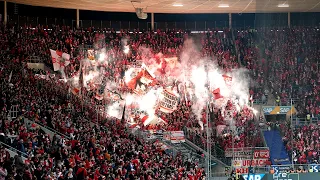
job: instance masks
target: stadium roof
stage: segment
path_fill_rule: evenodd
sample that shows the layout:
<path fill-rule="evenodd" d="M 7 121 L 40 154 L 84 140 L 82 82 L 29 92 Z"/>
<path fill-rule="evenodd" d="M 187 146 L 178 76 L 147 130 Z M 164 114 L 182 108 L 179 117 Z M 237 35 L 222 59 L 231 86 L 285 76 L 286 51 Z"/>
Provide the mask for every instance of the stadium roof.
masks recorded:
<path fill-rule="evenodd" d="M 280 12 L 320 12 L 320 0 L 288 0 L 284 1 L 280 0 L 141 0 L 141 2 L 131 2 L 131 0 L 7 0 L 10 2 L 37 6 L 41 6 L 72 9 L 104 11 L 125 12 L 135 12 L 134 7 L 147 8 L 146 12 L 163 13 L 250 13 L 263 12 L 267 13 Z"/>

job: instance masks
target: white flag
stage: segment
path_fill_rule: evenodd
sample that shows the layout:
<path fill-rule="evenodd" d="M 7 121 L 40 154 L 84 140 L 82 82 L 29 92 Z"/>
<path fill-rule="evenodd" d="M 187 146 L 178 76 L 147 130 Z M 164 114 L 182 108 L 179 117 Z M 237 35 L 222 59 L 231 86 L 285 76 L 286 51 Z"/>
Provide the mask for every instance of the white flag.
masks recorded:
<path fill-rule="evenodd" d="M 12 70 L 9 76 L 8 82 L 10 83 L 12 76 Z"/>
<path fill-rule="evenodd" d="M 59 70 L 64 69 L 64 67 L 69 65 L 70 63 L 70 55 L 66 53 L 62 53 L 61 51 L 57 51 L 50 49 L 51 57 L 52 57 L 52 61 L 54 69 L 54 71 L 58 71 Z"/>

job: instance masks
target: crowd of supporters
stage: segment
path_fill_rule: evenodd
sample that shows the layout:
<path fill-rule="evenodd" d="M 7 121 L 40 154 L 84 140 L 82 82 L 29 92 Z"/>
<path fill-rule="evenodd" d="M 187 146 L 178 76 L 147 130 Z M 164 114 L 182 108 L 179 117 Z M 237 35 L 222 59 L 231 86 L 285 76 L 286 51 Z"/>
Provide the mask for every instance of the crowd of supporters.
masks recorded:
<path fill-rule="evenodd" d="M 106 54 L 111 60 L 108 69 L 109 78 L 115 81 L 126 68 L 127 64 L 142 56 L 138 49 L 143 46 L 149 49 L 151 54 L 162 53 L 166 56 L 179 56 L 185 39 L 191 37 L 200 48 L 201 55 L 215 57 L 220 67 L 227 71 L 237 67 L 244 66 L 252 72 L 254 86 L 250 92 L 255 99 L 263 99 L 264 93 L 264 85 L 271 84 L 284 103 L 289 98 L 298 98 L 302 100 L 297 104 L 299 113 L 303 116 L 308 112 L 314 117 L 319 115 L 320 107 L 318 61 L 320 50 L 319 45 L 320 37 L 318 29 L 303 28 L 274 30 L 266 29 L 255 31 L 234 31 L 224 30 L 224 32 L 213 31 L 195 35 L 188 32 L 171 30 L 154 33 L 148 32 L 134 32 L 122 31 L 118 33 L 108 29 L 96 29 L 92 28 L 76 30 L 68 27 L 53 26 L 51 30 L 39 25 L 35 27 L 2 27 L 0 36 L 1 44 L 1 94 L 2 141 L 20 151 L 21 156 L 11 159 L 2 147 L 0 176 L 13 177 L 23 179 L 41 178 L 87 179 L 121 179 L 125 178 L 134 179 L 168 179 L 199 178 L 204 176 L 203 169 L 191 162 L 184 161 L 180 155 L 174 156 L 167 154 L 150 143 L 129 134 L 124 127 L 125 123 L 112 118 L 104 121 L 95 114 L 95 109 L 89 105 L 85 104 L 68 92 L 68 87 L 62 83 L 54 80 L 36 79 L 33 71 L 27 69 L 26 63 L 29 58 L 36 57 L 43 60 L 50 68 L 52 64 L 49 49 L 58 49 L 71 55 L 71 64 L 65 68 L 66 77 L 70 77 L 78 71 L 80 66 L 80 60 L 85 56 L 80 49 L 86 46 L 91 46 L 96 49 L 105 48 Z M 185 127 L 187 138 L 204 149 L 206 145 L 206 134 L 199 125 L 196 117 L 192 112 L 191 108 L 192 102 L 182 101 L 174 113 L 159 115 L 169 123 L 164 127 L 151 127 L 168 130 L 181 130 Z M 311 162 L 318 158 L 317 127 L 311 125 L 297 129 L 295 138 L 294 153 L 300 163 Z M 253 112 L 245 108 L 235 116 L 236 133 L 234 147 L 259 146 L 261 142 L 256 124 L 253 120 Z M 220 137 L 214 129 L 211 134 L 213 144 L 222 150 L 232 147 L 231 133 L 226 132 Z M 216 127 L 224 124 L 221 111 L 213 111 L 212 116 L 215 120 L 203 118 L 203 122 L 209 121 L 209 127 Z M 51 137 L 34 124 L 28 124 L 26 119 L 30 120 L 56 130 L 67 137 L 57 136 Z M 7 114 L 10 109 L 11 105 L 18 105 L 21 117 L 11 121 L 7 120 Z M 130 46 L 130 54 L 123 53 L 123 48 L 126 44 Z M 88 102 L 96 104 L 94 97 Z M 293 143 L 287 142 L 288 148 Z M 305 144 L 310 149 L 303 149 Z M 23 163 L 22 157 L 28 158 Z M 97 125 L 102 122 L 103 128 Z M 48 74 L 43 70 L 40 74 Z M 234 42 L 232 34 L 236 37 Z"/>

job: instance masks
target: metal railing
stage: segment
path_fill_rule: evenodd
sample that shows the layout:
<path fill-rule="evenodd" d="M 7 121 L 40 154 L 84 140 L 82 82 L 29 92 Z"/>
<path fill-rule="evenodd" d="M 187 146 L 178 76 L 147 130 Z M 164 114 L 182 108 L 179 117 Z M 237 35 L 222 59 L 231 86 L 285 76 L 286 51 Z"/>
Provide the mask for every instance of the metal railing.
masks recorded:
<path fill-rule="evenodd" d="M 1 146 L 2 146 L 11 151 L 17 154 L 20 154 L 22 157 L 27 158 L 28 158 L 28 155 L 25 153 L 20 151 L 14 147 L 11 146 L 5 143 L 0 141 Z"/>
<path fill-rule="evenodd" d="M 307 118 L 293 118 L 292 121 L 293 125 L 297 126 L 311 124 L 317 124 L 319 122 L 319 118 L 317 117 L 312 117 L 314 118 L 310 118 L 310 120 L 307 120 Z"/>
<path fill-rule="evenodd" d="M 42 59 L 38 56 L 29 56 L 27 60 L 28 63 L 42 63 L 45 61 Z"/>

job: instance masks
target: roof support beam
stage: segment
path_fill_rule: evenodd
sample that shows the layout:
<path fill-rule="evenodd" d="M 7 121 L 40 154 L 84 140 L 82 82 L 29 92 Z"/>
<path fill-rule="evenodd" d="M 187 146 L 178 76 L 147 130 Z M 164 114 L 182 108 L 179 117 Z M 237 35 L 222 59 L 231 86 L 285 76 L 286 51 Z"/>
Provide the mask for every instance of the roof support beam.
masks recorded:
<path fill-rule="evenodd" d="M 288 28 L 291 28 L 291 13 L 289 11 L 287 17 L 288 15 Z"/>
<path fill-rule="evenodd" d="M 4 22 L 4 25 L 7 25 L 7 1 L 5 0 L 4 3 L 4 20 L 3 18 Z"/>
<path fill-rule="evenodd" d="M 229 13 L 229 29 L 232 29 L 232 15 L 233 14 Z"/>
<path fill-rule="evenodd" d="M 76 27 L 79 28 L 80 21 L 79 16 L 79 9 L 76 9 Z"/>
<path fill-rule="evenodd" d="M 154 13 L 151 13 L 151 31 L 154 31 L 154 24 L 155 26 L 154 19 Z"/>

